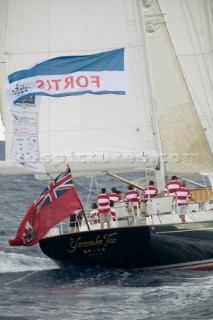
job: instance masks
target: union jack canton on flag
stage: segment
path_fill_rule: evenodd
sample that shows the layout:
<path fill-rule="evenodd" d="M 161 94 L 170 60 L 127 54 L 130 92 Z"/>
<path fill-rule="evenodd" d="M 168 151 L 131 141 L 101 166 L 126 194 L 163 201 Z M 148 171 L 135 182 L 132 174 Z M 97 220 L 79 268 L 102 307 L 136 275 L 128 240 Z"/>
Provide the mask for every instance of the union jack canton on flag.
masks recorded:
<path fill-rule="evenodd" d="M 68 167 L 67 169 L 51 182 L 48 186 L 42 193 L 34 202 L 30 207 L 22 221 L 19 228 L 16 236 L 14 240 L 9 240 L 9 244 L 12 246 L 31 246 L 35 244 L 44 237 L 51 228 L 63 220 L 67 218 L 72 215 L 74 211 L 80 209 L 82 205 L 75 188 L 72 179 L 70 168 Z"/>
<path fill-rule="evenodd" d="M 57 177 L 53 180 L 51 182 L 48 186 L 42 193 L 34 202 L 34 204 L 36 207 L 36 212 L 38 213 L 39 212 L 41 208 L 50 203 L 70 189 L 74 187 L 71 172 L 69 166 L 66 171 L 62 173 Z"/>

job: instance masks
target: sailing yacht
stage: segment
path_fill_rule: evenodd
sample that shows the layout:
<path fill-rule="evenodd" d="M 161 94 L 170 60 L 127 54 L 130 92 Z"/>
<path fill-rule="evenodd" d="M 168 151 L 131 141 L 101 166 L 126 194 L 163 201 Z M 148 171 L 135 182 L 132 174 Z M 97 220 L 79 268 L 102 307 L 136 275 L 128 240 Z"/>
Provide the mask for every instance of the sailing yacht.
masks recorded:
<path fill-rule="evenodd" d="M 35 174 L 37 179 L 49 179 L 64 170 L 65 165 L 69 163 L 74 178 L 81 176 L 110 175 L 139 189 L 144 189 L 138 184 L 121 178 L 120 174 L 125 173 L 144 172 L 145 177 L 153 176 L 159 190 L 163 190 L 166 179 L 174 174 L 181 178 L 186 177 L 200 190 L 193 189 L 193 197 L 197 200 L 197 204 L 190 204 L 186 224 L 182 224 L 173 206 L 173 198 L 162 196 L 149 202 L 144 215 L 139 208 L 137 212 L 126 210 L 125 204 L 116 207 L 118 218 L 110 229 L 100 230 L 99 225 L 83 224 L 79 233 L 66 233 L 60 228 L 55 227 L 39 242 L 43 252 L 60 266 L 100 264 L 109 267 L 138 267 L 159 269 L 176 268 L 204 270 L 213 269 L 213 247 L 212 240 L 213 220 L 211 204 L 212 196 L 212 188 L 206 187 L 206 176 L 212 181 L 213 164 L 211 148 L 193 100 L 186 78 L 186 74 L 174 49 L 161 7 L 166 8 L 169 1 L 112 0 L 66 1 L 21 1 L 25 8 L 24 13 L 19 1 L 15 2 L 9 1 L 1 1 L 1 28 L 2 32 L 1 69 L 1 112 L 5 127 L 6 149 L 6 160 L 0 163 L 0 174 Z M 125 47 L 128 79 L 128 89 L 126 94 L 86 94 L 52 98 L 45 95 L 37 95 L 10 105 L 5 94 L 3 78 L 9 75 L 9 84 L 13 83 L 17 70 L 25 71 L 57 57 L 86 56 L 119 50 Z M 31 156 L 42 163 L 43 167 L 32 170 L 29 160 Z M 191 178 L 199 175 L 204 177 L 202 183 Z M 211 54 L 207 62 L 212 69 Z M 176 5 L 181 5 L 183 1 L 175 0 Z M 23 110 L 17 112 L 17 103 Z M 193 6 L 200 3 L 193 0 Z M 211 1 L 206 1 L 211 9 Z M 23 126 L 27 118 L 28 124 Z M 188 2 L 191 9 L 192 2 Z"/>

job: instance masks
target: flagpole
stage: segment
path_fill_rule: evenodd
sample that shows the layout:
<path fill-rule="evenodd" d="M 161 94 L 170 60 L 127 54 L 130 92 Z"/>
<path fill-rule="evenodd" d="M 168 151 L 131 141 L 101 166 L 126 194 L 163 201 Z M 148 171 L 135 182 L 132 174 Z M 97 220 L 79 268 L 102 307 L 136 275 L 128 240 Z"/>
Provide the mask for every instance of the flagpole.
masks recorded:
<path fill-rule="evenodd" d="M 90 231 L 90 227 L 86 216 L 85 211 L 82 204 L 81 203 L 81 207 L 84 218 L 85 219 L 88 230 L 89 231 Z"/>
<path fill-rule="evenodd" d="M 85 219 L 88 230 L 90 231 L 90 227 L 86 216 L 85 211 L 82 204 L 81 199 L 80 201 L 81 205 L 81 209 L 83 214 L 84 219 Z M 77 196 L 78 194 L 77 189 L 73 178 L 72 177 L 73 180 L 73 184 L 75 188 Z M 69 165 L 66 166 L 69 167 Z"/>

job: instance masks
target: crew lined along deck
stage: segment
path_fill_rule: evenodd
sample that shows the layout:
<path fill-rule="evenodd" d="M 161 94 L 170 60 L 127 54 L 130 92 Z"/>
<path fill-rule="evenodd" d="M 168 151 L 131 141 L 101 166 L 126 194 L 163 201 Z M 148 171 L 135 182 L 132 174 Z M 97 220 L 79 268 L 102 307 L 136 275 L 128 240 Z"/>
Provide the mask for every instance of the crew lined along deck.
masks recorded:
<path fill-rule="evenodd" d="M 146 206 L 143 204 L 135 210 L 132 208 L 127 209 L 126 202 L 120 202 L 115 204 L 116 216 L 115 221 L 111 221 L 111 228 L 128 227 L 134 226 L 149 225 L 151 226 L 165 224 L 165 225 L 172 224 L 181 224 L 178 213 L 178 208 L 173 201 L 173 197 L 168 196 L 166 197 L 162 197 L 156 198 L 149 202 L 147 202 Z M 189 203 L 188 208 L 188 212 L 186 216 L 186 222 L 194 222 L 213 221 L 213 204 L 209 201 L 199 201 L 196 203 Z M 69 233 L 69 220 L 66 220 L 61 223 L 53 228 L 48 232 L 46 236 L 48 237 L 66 233 Z M 101 229 L 101 225 L 89 216 L 89 213 L 86 214 L 90 230 L 94 230 Z M 85 220 L 83 218 L 79 224 L 80 231 L 89 231 Z M 104 228 L 107 228 L 106 223 Z"/>

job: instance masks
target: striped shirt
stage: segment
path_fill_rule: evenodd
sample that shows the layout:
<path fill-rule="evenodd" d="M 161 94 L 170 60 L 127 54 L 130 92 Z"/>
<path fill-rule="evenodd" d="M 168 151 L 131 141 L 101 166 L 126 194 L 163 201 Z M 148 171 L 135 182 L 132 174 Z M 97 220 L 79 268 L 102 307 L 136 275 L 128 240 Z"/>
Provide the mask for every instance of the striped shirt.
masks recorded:
<path fill-rule="evenodd" d="M 90 216 L 93 217 L 99 217 L 99 210 L 98 209 L 94 209 L 90 212 Z"/>
<path fill-rule="evenodd" d="M 108 195 L 110 200 L 113 200 L 115 204 L 116 201 L 117 202 L 122 201 L 122 197 L 118 194 L 114 193 L 112 193 Z"/>
<path fill-rule="evenodd" d="M 148 186 L 150 187 L 144 189 L 143 194 L 145 199 L 149 199 L 157 196 L 158 194 L 158 189 L 152 186 Z"/>
<path fill-rule="evenodd" d="M 174 180 L 175 181 L 170 181 L 170 182 L 166 184 L 164 191 L 165 192 L 170 194 L 168 195 L 174 195 L 174 197 L 176 192 L 181 186 L 179 182 Z"/>
<path fill-rule="evenodd" d="M 93 220 L 96 224 L 98 222 L 99 218 L 99 210 L 97 209 L 93 209 L 90 213 L 90 217 L 94 219 Z"/>
<path fill-rule="evenodd" d="M 125 201 L 133 204 L 135 210 L 137 207 L 137 205 L 139 201 L 140 197 L 138 191 L 132 190 L 128 191 L 125 194 Z"/>
<path fill-rule="evenodd" d="M 101 214 L 105 214 L 109 212 L 110 212 L 110 200 L 108 195 L 104 194 L 100 194 L 97 198 L 97 201 L 99 209 L 99 213 Z"/>
<path fill-rule="evenodd" d="M 176 191 L 176 197 L 178 206 L 185 205 L 189 204 L 188 203 L 188 198 L 192 198 L 192 197 L 189 190 L 187 188 L 181 187 Z"/>

